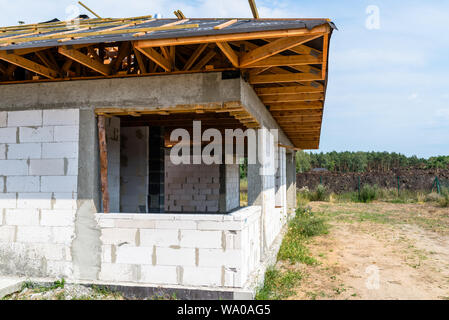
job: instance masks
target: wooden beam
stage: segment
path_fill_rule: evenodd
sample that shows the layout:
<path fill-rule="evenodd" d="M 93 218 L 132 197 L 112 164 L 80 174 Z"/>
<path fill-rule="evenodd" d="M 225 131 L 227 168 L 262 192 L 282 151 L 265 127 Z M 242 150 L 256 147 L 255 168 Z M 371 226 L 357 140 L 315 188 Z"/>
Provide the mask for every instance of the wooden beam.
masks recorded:
<path fill-rule="evenodd" d="M 198 62 L 192 69 L 193 70 L 200 70 L 216 55 L 216 51 L 215 50 L 211 50 L 199 61 Z"/>
<path fill-rule="evenodd" d="M 137 47 L 138 50 L 147 57 L 166 71 L 168 72 L 171 71 L 171 66 L 170 61 L 157 52 L 155 49 L 151 48 L 141 48 Z"/>
<path fill-rule="evenodd" d="M 249 68 L 260 67 L 265 67 L 286 66 L 295 66 L 313 64 L 320 64 L 324 62 L 321 59 L 316 57 L 306 55 L 286 56 L 278 55 L 273 57 L 267 58 L 260 61 L 255 62 L 248 66 Z"/>
<path fill-rule="evenodd" d="M 5 51 L 0 51 L 0 59 L 12 64 L 23 68 L 36 73 L 45 77 L 52 79 L 56 78 L 58 75 L 57 71 L 44 66 L 27 59 L 21 56 L 14 54 L 9 54 Z"/>
<path fill-rule="evenodd" d="M 238 68 L 239 66 L 239 58 L 235 52 L 230 46 L 227 42 L 216 42 L 217 46 L 219 47 L 226 57 L 227 57 L 234 67 Z"/>
<path fill-rule="evenodd" d="M 329 38 L 329 34 L 325 34 L 323 38 L 323 57 L 322 74 L 322 78 L 325 79 L 326 77 L 327 68 L 328 56 Z"/>
<path fill-rule="evenodd" d="M 324 88 L 316 88 L 312 86 L 290 86 L 288 87 L 283 87 L 261 88 L 257 88 L 255 89 L 256 93 L 260 96 L 279 95 L 289 95 L 301 93 L 317 93 L 324 92 Z"/>
<path fill-rule="evenodd" d="M 142 55 L 141 55 L 140 51 L 135 48 L 134 49 L 134 54 L 138 63 L 139 67 L 140 70 L 142 74 L 148 73 L 147 72 L 147 70 L 145 62 L 143 59 Z"/>
<path fill-rule="evenodd" d="M 271 104 L 269 110 L 272 111 L 290 111 L 305 110 L 314 109 L 314 110 L 323 108 L 323 102 L 321 101 L 315 101 L 313 102 L 289 103 L 275 103 Z"/>
<path fill-rule="evenodd" d="M 259 19 L 259 15 L 255 1 L 256 0 L 248 0 L 249 2 L 249 3 L 253 16 L 255 19 Z"/>
<path fill-rule="evenodd" d="M 190 69 L 198 58 L 208 46 L 208 44 L 200 44 L 195 50 L 193 54 L 192 54 L 187 62 L 184 67 L 183 70 L 186 71 Z"/>
<path fill-rule="evenodd" d="M 110 64 L 112 69 L 111 72 L 114 73 L 121 68 L 120 67 L 120 66 L 125 58 L 126 57 L 128 56 L 131 51 L 131 46 L 130 42 L 126 41 L 128 42 L 122 42 L 119 47 L 118 55 L 117 56 Z"/>
<path fill-rule="evenodd" d="M 260 84 L 273 83 L 292 82 L 315 81 L 319 80 L 323 80 L 321 74 L 317 75 L 309 73 L 291 73 L 289 74 L 284 74 L 262 75 L 250 76 L 249 81 L 250 84 Z"/>
<path fill-rule="evenodd" d="M 66 47 L 59 47 L 58 50 L 59 53 L 95 71 L 105 76 L 111 75 L 111 65 L 106 65 L 95 60 L 77 50 L 73 49 L 69 49 Z"/>
<path fill-rule="evenodd" d="M 267 38 L 267 39 L 274 38 L 316 35 L 318 37 L 329 32 L 330 28 L 326 23 L 325 25 L 318 26 L 310 30 L 303 28 L 284 30 L 252 32 L 229 34 L 218 34 L 207 36 L 200 36 L 184 37 L 165 39 L 149 39 L 137 41 L 137 46 L 142 48 L 147 47 L 167 46 L 174 45 L 182 45 L 193 44 L 229 41 L 239 41 L 256 39 Z"/>
<path fill-rule="evenodd" d="M 80 1 L 78 1 L 78 3 L 91 13 L 97 17 L 99 19 L 101 19 L 101 17 L 92 10 L 89 8 L 84 4 Z"/>
<path fill-rule="evenodd" d="M 98 119 L 98 129 L 99 139 L 100 161 L 100 165 L 101 187 L 102 195 L 103 213 L 110 213 L 109 199 L 108 180 L 108 164 L 107 149 L 107 145 L 105 125 L 105 116 L 99 114 Z"/>
<path fill-rule="evenodd" d="M 284 51 L 296 46 L 310 41 L 320 36 L 318 35 L 313 35 L 311 36 L 307 36 L 287 37 L 281 38 L 259 47 L 245 54 L 241 58 L 240 63 L 241 67 L 245 67 L 253 64 L 259 61 L 267 58 L 276 54 Z"/>
<path fill-rule="evenodd" d="M 324 94 L 322 93 L 297 93 L 299 94 L 285 95 L 286 94 L 277 96 L 273 95 L 262 97 L 262 102 L 265 104 L 277 103 L 286 102 L 299 102 L 308 101 L 323 100 L 324 98 Z"/>
<path fill-rule="evenodd" d="M 225 28 L 239 21 L 236 19 L 232 19 L 230 20 L 229 20 L 225 22 L 214 27 L 215 30 L 220 30 Z"/>

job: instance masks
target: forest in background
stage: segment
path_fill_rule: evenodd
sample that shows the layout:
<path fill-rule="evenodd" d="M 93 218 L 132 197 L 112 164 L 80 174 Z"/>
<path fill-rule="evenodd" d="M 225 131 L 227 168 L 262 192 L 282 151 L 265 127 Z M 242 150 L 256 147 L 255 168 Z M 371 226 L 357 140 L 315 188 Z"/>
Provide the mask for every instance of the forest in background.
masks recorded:
<path fill-rule="evenodd" d="M 324 168 L 332 172 L 365 172 L 372 171 L 387 172 L 394 169 L 404 169 L 408 168 L 419 169 L 449 169 L 449 156 L 437 156 L 426 159 L 415 156 L 408 157 L 402 154 L 385 152 L 341 152 L 315 153 L 299 151 L 296 156 L 296 169 L 298 173 L 307 172 L 315 168 Z"/>

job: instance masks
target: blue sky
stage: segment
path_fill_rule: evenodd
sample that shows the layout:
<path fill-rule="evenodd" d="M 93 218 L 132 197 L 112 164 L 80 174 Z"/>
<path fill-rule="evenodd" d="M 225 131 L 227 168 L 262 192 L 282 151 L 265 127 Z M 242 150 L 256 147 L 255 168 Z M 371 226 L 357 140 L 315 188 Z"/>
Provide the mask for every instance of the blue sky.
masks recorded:
<path fill-rule="evenodd" d="M 265 1 L 257 0 L 261 17 L 300 17 L 331 18 L 340 30 L 335 32 L 331 41 L 328 90 L 323 123 L 320 151 L 393 151 L 423 157 L 449 154 L 449 1 L 433 0 L 422 1 L 402 0 L 365 1 L 361 0 L 338 0 Z M 103 17 L 136 16 L 159 13 L 166 17 L 173 17 L 174 9 L 181 9 L 187 17 L 251 17 L 247 0 L 198 0 L 194 1 L 144 0 L 84 0 L 86 4 Z M 77 1 L 61 0 L 0 0 L 0 25 L 15 25 L 20 20 L 30 23 L 54 18 L 65 19 L 70 14 L 66 12 L 68 6 L 75 5 Z M 367 7 L 372 5 L 379 7 L 380 28 L 372 30 L 366 29 Z"/>

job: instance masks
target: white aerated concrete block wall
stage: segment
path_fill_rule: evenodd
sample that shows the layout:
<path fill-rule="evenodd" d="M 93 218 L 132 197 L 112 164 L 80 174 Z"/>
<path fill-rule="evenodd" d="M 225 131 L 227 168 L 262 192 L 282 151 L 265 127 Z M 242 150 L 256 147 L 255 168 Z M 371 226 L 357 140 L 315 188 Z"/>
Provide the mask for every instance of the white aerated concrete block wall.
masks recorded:
<path fill-rule="evenodd" d="M 97 219 L 101 229 L 102 253 L 101 271 L 99 275 L 99 280 L 110 281 L 126 281 L 150 284 L 219 287 L 243 287 L 252 271 L 256 269 L 260 259 L 259 229 L 261 212 L 260 207 L 248 207 L 239 210 L 230 215 L 180 214 L 98 214 Z"/>
<path fill-rule="evenodd" d="M 0 261 L 0 274 L 70 276 L 72 269 L 70 247 L 74 233 L 73 223 L 77 208 L 78 145 L 79 135 L 79 109 L 66 109 L 64 110 L 37 110 L 0 112 Z"/>
<path fill-rule="evenodd" d="M 170 155 L 165 156 L 165 212 L 201 212 L 214 213 L 219 211 L 219 201 L 220 181 L 219 183 L 220 170 L 219 165 L 215 164 L 209 165 L 204 164 L 174 165 L 170 160 Z"/>

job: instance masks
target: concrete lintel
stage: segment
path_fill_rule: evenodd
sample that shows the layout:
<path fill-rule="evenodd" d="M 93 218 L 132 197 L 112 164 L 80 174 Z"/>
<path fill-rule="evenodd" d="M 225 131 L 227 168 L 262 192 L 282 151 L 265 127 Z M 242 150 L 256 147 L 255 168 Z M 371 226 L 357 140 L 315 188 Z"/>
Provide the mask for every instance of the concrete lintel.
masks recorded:
<path fill-rule="evenodd" d="M 181 105 L 207 104 L 231 102 L 237 102 L 240 98 L 240 82 L 239 78 L 223 80 L 221 71 L 213 73 L 199 73 L 128 78 L 123 78 L 69 81 L 4 85 L 0 86 L 0 111 L 9 110 L 62 108 L 79 108 L 83 109 L 102 108 L 146 108 L 151 109 Z"/>

